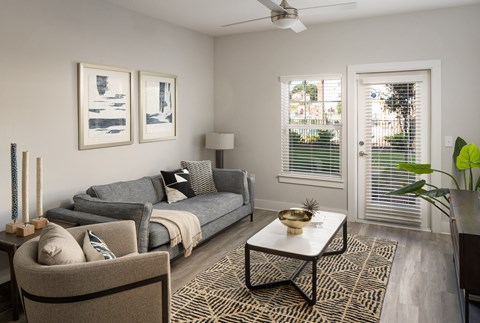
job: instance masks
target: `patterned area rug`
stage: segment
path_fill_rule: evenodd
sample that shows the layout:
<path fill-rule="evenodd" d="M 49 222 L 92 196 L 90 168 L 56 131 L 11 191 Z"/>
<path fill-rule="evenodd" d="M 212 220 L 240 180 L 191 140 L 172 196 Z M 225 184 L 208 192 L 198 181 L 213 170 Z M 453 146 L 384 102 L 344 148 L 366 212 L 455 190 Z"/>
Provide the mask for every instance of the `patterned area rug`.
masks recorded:
<path fill-rule="evenodd" d="M 296 290 L 290 285 L 252 291 L 245 286 L 244 271 L 244 246 L 240 247 L 232 251 L 217 263 L 175 293 L 172 298 L 172 322 L 319 322 L 379 322 L 386 289 L 397 246 L 395 241 L 363 236 L 348 235 L 348 249 L 344 254 L 323 257 L 318 263 L 317 302 L 315 306 L 309 306 Z M 252 283 L 266 282 L 289 277 L 301 263 L 297 260 L 251 251 L 251 263 Z M 311 296 L 311 265 L 307 265 L 295 281 L 307 294 Z M 331 245 L 331 249 L 340 249 L 342 245 L 342 238 L 336 238 Z"/>

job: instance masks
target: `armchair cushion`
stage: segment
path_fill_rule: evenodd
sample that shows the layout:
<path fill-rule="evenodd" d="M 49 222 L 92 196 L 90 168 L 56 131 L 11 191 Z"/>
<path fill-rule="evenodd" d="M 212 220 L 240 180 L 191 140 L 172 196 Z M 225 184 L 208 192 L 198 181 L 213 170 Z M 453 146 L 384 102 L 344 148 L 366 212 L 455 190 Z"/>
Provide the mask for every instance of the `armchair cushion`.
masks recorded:
<path fill-rule="evenodd" d="M 111 251 L 107 245 L 103 240 L 90 230 L 87 230 L 84 237 L 83 246 L 83 250 L 85 254 L 87 261 L 94 261 L 103 260 L 114 259 L 116 258 L 115 254 Z"/>
<path fill-rule="evenodd" d="M 72 264 L 85 262 L 85 256 L 83 250 L 75 239 L 67 230 L 56 224 L 52 223 L 48 223 L 41 233 L 38 244 L 38 262 L 43 265 L 55 265 Z"/>

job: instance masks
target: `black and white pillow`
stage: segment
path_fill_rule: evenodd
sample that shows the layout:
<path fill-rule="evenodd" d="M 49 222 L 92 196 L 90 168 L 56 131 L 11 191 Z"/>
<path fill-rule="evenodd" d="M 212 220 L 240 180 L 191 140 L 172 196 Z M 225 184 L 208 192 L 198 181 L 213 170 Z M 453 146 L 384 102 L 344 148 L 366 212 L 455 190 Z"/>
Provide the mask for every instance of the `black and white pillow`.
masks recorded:
<path fill-rule="evenodd" d="M 181 164 L 182 167 L 188 169 L 191 176 L 191 185 L 195 194 L 202 194 L 206 193 L 217 192 L 217 190 L 214 182 L 212 169 L 210 160 L 205 160 L 203 161 L 182 161 Z"/>
<path fill-rule="evenodd" d="M 194 197 L 195 193 L 192 189 L 190 182 L 190 175 L 187 169 L 171 171 L 161 171 L 168 203 L 174 203 L 187 198 Z"/>
<path fill-rule="evenodd" d="M 103 240 L 90 230 L 87 230 L 84 237 L 83 246 L 83 250 L 88 261 L 106 260 L 111 259 L 115 259 L 116 257 L 112 251 L 111 251 Z"/>

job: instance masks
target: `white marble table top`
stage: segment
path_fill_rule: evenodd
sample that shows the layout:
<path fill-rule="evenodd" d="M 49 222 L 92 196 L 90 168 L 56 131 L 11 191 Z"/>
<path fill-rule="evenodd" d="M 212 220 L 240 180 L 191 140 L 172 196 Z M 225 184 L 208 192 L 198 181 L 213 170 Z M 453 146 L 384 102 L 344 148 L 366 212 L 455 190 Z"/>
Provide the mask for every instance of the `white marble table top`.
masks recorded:
<path fill-rule="evenodd" d="M 334 235 L 346 220 L 346 215 L 338 213 L 319 211 L 314 216 L 310 225 L 305 226 L 301 234 L 295 235 L 287 233 L 287 227 L 281 223 L 278 218 L 258 232 L 247 241 L 248 245 L 255 247 L 304 256 L 311 257 L 317 256 L 323 252 Z"/>

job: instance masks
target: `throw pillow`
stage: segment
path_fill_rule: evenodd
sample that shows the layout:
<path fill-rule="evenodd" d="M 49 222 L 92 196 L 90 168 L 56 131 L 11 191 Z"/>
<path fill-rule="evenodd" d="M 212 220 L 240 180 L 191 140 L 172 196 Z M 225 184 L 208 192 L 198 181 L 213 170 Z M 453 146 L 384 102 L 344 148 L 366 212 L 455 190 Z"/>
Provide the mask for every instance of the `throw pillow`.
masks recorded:
<path fill-rule="evenodd" d="M 50 222 L 43 229 L 38 242 L 38 262 L 43 265 L 56 265 L 80 263 L 85 262 L 85 256 L 83 251 L 76 239 L 64 228 L 54 223 Z"/>
<path fill-rule="evenodd" d="M 108 247 L 104 241 L 90 230 L 87 230 L 84 237 L 83 246 L 83 250 L 85 253 L 88 262 L 102 260 L 115 259 L 116 257 L 112 251 Z"/>
<path fill-rule="evenodd" d="M 207 193 L 213 192 L 217 192 L 213 177 L 212 169 L 210 160 L 205 160 L 203 161 L 182 161 L 181 163 L 182 167 L 187 168 L 191 176 L 191 183 L 193 190 L 197 195 Z"/>
<path fill-rule="evenodd" d="M 196 196 L 190 184 L 190 173 L 186 170 L 177 170 L 175 171 L 161 171 L 167 197 L 167 200 L 169 204 L 185 199 Z"/>

